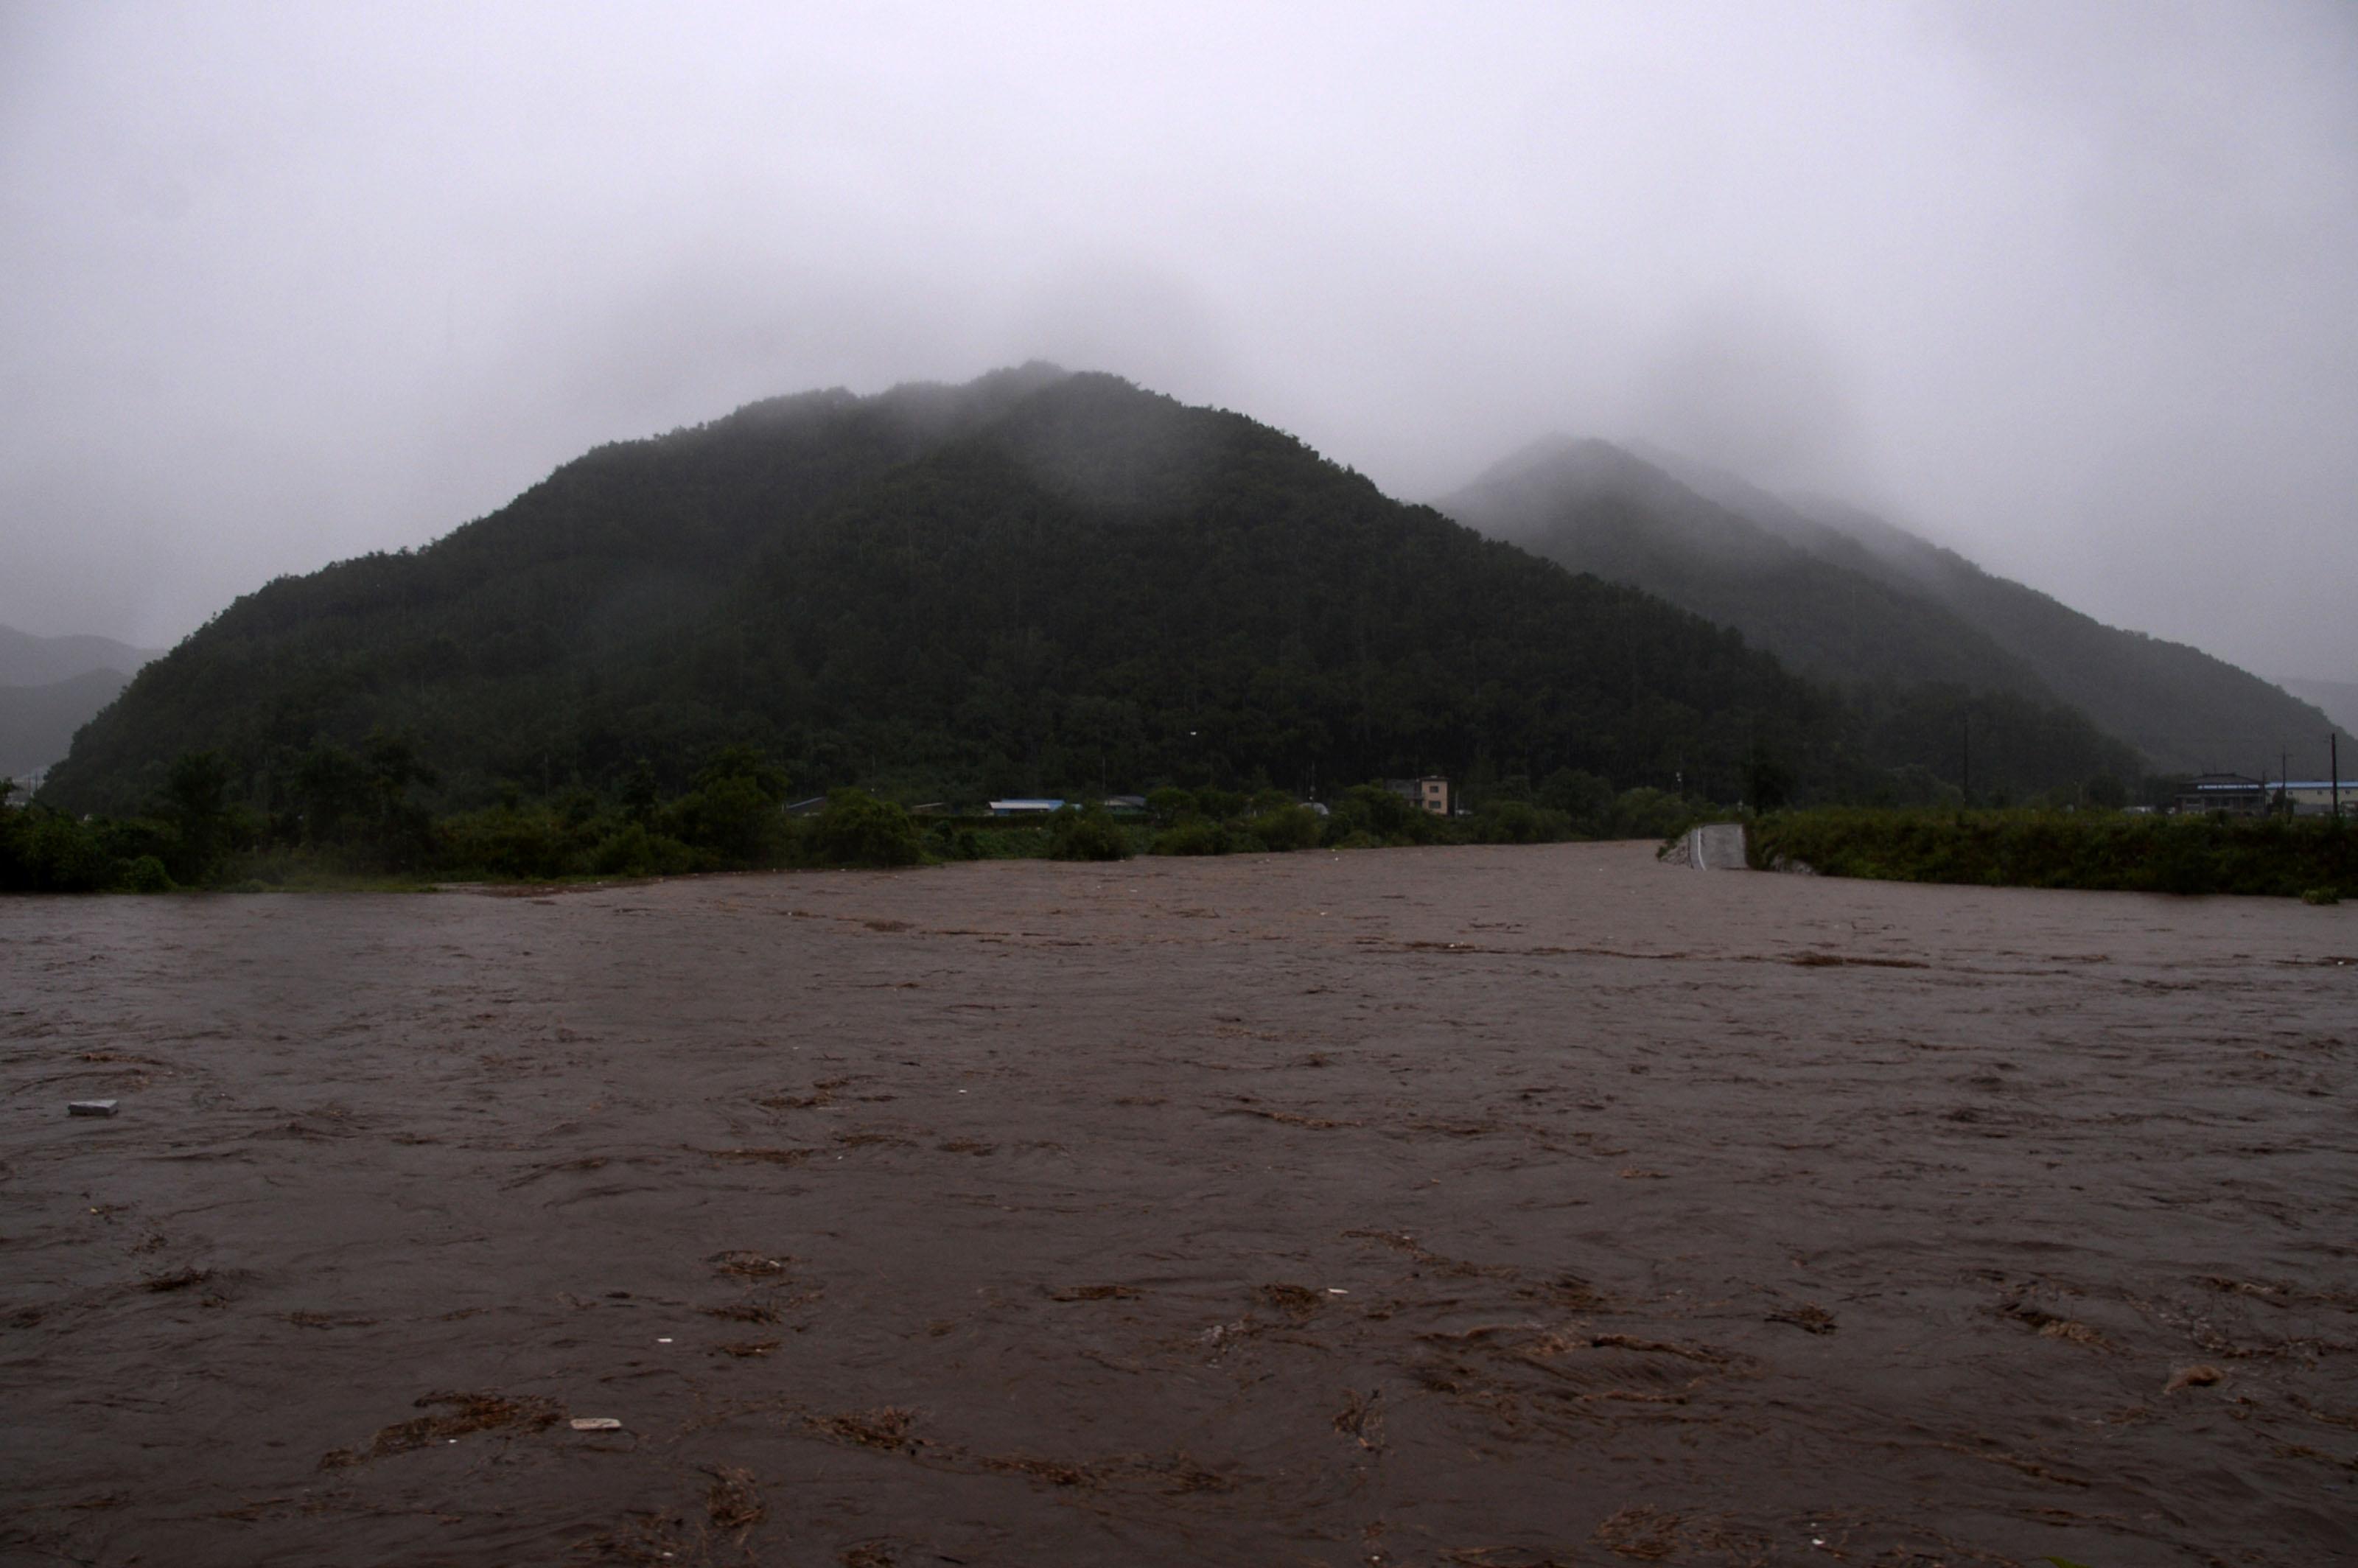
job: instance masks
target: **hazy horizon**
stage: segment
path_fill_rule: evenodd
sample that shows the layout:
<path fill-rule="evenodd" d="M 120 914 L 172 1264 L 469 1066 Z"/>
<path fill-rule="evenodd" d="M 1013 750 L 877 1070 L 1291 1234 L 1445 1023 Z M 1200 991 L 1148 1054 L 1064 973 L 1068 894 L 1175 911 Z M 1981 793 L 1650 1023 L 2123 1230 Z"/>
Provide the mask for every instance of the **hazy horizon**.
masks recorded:
<path fill-rule="evenodd" d="M 2358 550 L 2358 13 L 2330 5 L 1646 7 L 1160 11 L 900 7 L 868 16 L 504 5 L 362 14 L 266 6 L 0 7 L 0 359 L 11 371 L 0 449 L 0 624 L 168 643 L 271 577 L 444 535 L 594 445 L 706 421 L 755 398 L 838 384 L 864 394 L 1044 357 L 1269 421 L 1409 500 L 1429 500 L 1549 433 L 1655 442 L 1772 486 L 1838 493 L 2107 622 L 2197 645 L 2267 676 L 2358 677 L 2358 632 L 2342 603 Z"/>

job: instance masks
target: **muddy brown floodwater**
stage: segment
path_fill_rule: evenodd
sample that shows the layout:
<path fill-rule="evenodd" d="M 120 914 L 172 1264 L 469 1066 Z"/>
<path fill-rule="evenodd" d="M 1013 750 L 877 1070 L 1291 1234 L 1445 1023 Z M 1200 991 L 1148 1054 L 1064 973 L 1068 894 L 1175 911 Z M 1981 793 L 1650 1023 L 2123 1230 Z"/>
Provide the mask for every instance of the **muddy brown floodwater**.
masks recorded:
<path fill-rule="evenodd" d="M 0 904 L 0 1552 L 8 1562 L 172 1564 L 2315 1564 L 2358 1560 L 2358 907 L 1903 886 L 1665 868 L 1645 846 L 1570 846 L 722 878 L 521 895 L 16 899 Z M 81 1098 L 118 1098 L 114 1119 L 67 1117 Z"/>

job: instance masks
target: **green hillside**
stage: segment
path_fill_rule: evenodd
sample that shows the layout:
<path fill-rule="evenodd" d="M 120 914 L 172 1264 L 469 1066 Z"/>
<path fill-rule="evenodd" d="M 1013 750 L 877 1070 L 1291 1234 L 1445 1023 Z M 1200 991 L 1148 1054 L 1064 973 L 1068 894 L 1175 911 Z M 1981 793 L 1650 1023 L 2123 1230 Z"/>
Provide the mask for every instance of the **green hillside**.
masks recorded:
<path fill-rule="evenodd" d="M 2049 690 L 2140 752 L 2149 768 L 2160 773 L 2275 771 L 2277 755 L 2287 752 L 2296 773 L 2322 777 L 2332 719 L 2318 706 L 2199 649 L 2104 624 L 2026 585 L 1990 574 L 1965 558 L 1855 506 L 1824 498 L 1790 502 L 1705 466 L 1663 458 L 1677 478 L 1809 553 L 1931 603 L 1969 623 L 2032 671 Z M 2352 730 L 2341 730 L 2346 752 Z"/>
<path fill-rule="evenodd" d="M 1873 515 L 1833 503 L 1793 503 L 1723 472 L 1659 453 L 1641 457 L 1599 442 L 1553 441 L 1509 460 L 1442 505 L 1452 515 L 1574 568 L 1641 588 L 1742 633 L 1804 672 L 1842 686 L 1868 711 L 1887 715 L 1868 741 L 1879 753 L 1920 750 L 1942 778 L 1958 779 L 1966 755 L 2045 757 L 2055 773 L 2276 770 L 2279 751 L 2291 751 L 2295 771 L 2323 767 L 2328 719 L 2275 687 L 2196 649 L 2105 626 L 2032 589 L 1998 578 Z M 1977 785 L 2000 779 L 1974 762 Z"/>
<path fill-rule="evenodd" d="M 1974 623 L 2035 670 L 2057 695 L 2140 750 L 2155 771 L 2166 773 L 2227 771 L 2276 775 L 2280 752 L 2300 776 L 2323 777 L 2332 721 L 2316 706 L 2198 648 L 2104 624 L 2028 587 L 1985 572 L 1973 563 L 1855 509 L 1821 503 L 1812 509 L 1821 520 L 1857 541 L 1867 567 L 1896 586 L 1909 587 Z M 2345 730 L 2340 743 L 2346 757 L 2353 742 Z"/>
<path fill-rule="evenodd" d="M 1832 563 L 1702 495 L 1651 463 L 1602 441 L 1551 441 L 1511 458 L 1439 505 L 1444 512 L 1489 535 L 1513 541 L 1575 570 L 1640 587 L 1714 622 L 1733 625 L 1803 673 L 1837 682 L 1854 682 L 1867 674 L 1905 683 L 1944 682 L 2052 697 L 2028 668 L 1961 617 L 1924 603 L 1922 594 Z"/>
<path fill-rule="evenodd" d="M 384 732 L 412 739 L 445 807 L 579 783 L 611 792 L 644 758 L 675 788 L 716 745 L 745 741 L 781 758 L 800 791 L 860 781 L 927 797 L 1177 783 L 1312 787 L 1430 768 L 1463 778 L 1584 770 L 1626 786 L 1672 782 L 1734 799 L 1769 764 L 1808 793 L 1855 793 L 1868 778 L 1858 717 L 1727 632 L 1633 590 L 1578 577 L 1397 501 L 1287 437 L 1233 414 L 1187 407 L 1113 379 L 1033 366 L 956 388 L 908 387 L 869 399 L 826 392 L 755 405 L 705 427 L 591 451 L 500 510 L 418 552 L 365 557 L 248 594 L 138 677 L 79 738 L 44 797 L 79 810 L 131 811 L 150 799 L 178 753 L 219 750 L 245 799 L 265 806 L 284 795 L 312 749 Z"/>
<path fill-rule="evenodd" d="M 1915 589 L 1832 558 L 1844 537 L 1827 528 L 1824 542 L 1770 528 L 1690 487 L 1658 466 L 1601 441 L 1550 441 L 1507 460 L 1440 505 L 1453 517 L 1574 570 L 1637 587 L 1743 634 L 1803 673 L 1843 690 L 1865 720 L 1864 746 L 1879 763 L 1981 789 L 2039 792 L 2101 776 L 2132 778 L 2143 769 L 2142 757 L 2058 698 L 2033 667 L 1976 625 Z"/>

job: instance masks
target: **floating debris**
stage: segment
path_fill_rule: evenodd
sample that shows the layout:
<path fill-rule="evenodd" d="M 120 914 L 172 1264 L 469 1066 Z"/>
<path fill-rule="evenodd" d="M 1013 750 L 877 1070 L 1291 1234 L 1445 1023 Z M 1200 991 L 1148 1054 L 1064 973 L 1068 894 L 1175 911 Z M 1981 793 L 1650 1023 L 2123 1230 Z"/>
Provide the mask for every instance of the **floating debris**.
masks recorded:
<path fill-rule="evenodd" d="M 914 1437 L 915 1411 L 903 1407 L 884 1407 L 866 1411 L 853 1411 L 829 1416 L 806 1418 L 806 1425 L 818 1434 L 847 1444 L 889 1451 L 917 1448 L 920 1441 Z"/>
<path fill-rule="evenodd" d="M 113 1117 L 118 1114 L 119 1102 L 114 1098 L 70 1101 L 68 1105 L 69 1115 L 76 1117 Z"/>
<path fill-rule="evenodd" d="M 1768 1314 L 1765 1321 L 1790 1325 L 1814 1335 L 1831 1335 L 1838 1326 L 1834 1314 L 1818 1304 L 1806 1303 L 1798 1306 Z"/>
<path fill-rule="evenodd" d="M 752 1470 L 741 1467 L 721 1466 L 707 1468 L 712 1479 L 708 1491 L 707 1506 L 709 1520 L 716 1529 L 734 1532 L 739 1541 L 765 1517 L 766 1509 L 754 1485 Z"/>
<path fill-rule="evenodd" d="M 2183 1368 L 2175 1371 L 2165 1386 L 2164 1394 L 2173 1393 L 2188 1388 L 2215 1385 L 2224 1380 L 2225 1373 L 2218 1367 L 2206 1364 L 2199 1364 Z"/>
<path fill-rule="evenodd" d="M 539 1431 L 555 1424 L 561 1415 L 552 1401 L 535 1396 L 511 1397 L 490 1393 L 443 1392 L 427 1394 L 416 1400 L 413 1408 L 439 1411 L 382 1428 L 366 1450 L 339 1449 L 323 1455 L 319 1465 L 323 1471 L 343 1468 L 430 1445 L 448 1445 L 469 1434 L 504 1430 Z"/>

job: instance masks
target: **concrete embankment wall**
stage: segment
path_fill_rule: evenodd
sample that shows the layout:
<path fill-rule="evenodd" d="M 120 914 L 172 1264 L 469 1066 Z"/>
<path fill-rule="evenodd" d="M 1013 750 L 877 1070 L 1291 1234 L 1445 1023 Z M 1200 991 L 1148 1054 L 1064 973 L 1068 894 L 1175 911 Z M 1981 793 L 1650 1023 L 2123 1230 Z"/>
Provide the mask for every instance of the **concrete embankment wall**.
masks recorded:
<path fill-rule="evenodd" d="M 1738 822 L 1701 826 L 1691 829 L 1679 848 L 1665 858 L 1688 865 L 1699 870 L 1748 870 L 1745 827 Z"/>

